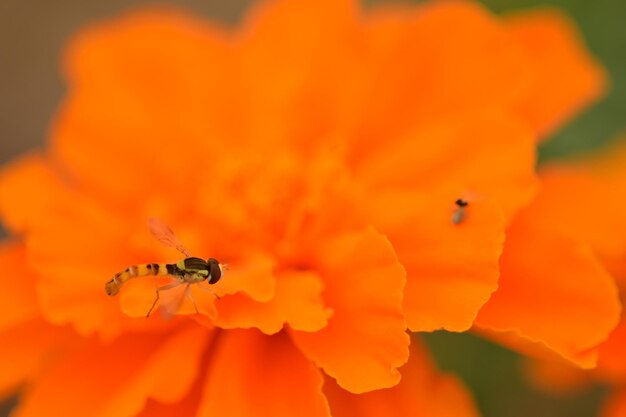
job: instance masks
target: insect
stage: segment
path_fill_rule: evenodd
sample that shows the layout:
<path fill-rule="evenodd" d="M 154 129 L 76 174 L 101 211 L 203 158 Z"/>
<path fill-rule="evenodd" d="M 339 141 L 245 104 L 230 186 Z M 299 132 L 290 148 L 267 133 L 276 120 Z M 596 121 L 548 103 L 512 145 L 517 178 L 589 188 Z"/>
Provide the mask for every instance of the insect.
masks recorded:
<path fill-rule="evenodd" d="M 113 296 L 119 292 L 123 284 L 134 278 L 148 276 L 168 276 L 174 279 L 174 282 L 156 288 L 156 297 L 145 317 L 149 317 L 160 298 L 160 292 L 186 284 L 185 295 L 189 297 L 198 313 L 197 307 L 190 291 L 190 284 L 198 284 L 206 280 L 210 285 L 218 282 L 222 276 L 226 265 L 213 258 L 206 260 L 192 256 L 178 239 L 170 228 L 159 220 L 150 217 L 148 224 L 151 233 L 160 241 L 166 245 L 178 249 L 186 258 L 174 264 L 154 263 L 130 266 L 123 271 L 118 273 L 109 281 L 105 285 L 106 295 Z"/>
<path fill-rule="evenodd" d="M 469 204 L 469 202 L 460 198 L 455 201 L 455 204 L 457 207 L 453 213 L 452 218 L 452 223 L 456 225 L 457 224 L 459 224 L 464 221 L 464 220 L 466 216 L 466 208 Z"/>

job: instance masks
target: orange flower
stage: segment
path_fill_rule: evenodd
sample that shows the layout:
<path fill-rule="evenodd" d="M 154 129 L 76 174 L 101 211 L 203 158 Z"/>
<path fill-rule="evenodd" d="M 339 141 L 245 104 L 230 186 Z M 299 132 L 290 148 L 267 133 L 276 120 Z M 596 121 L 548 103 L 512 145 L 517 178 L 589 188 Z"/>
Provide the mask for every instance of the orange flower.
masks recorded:
<path fill-rule="evenodd" d="M 587 157 L 583 160 L 557 164 L 544 168 L 542 175 L 542 191 L 533 202 L 515 221 L 509 230 L 502 261 L 502 275 L 499 289 L 479 314 L 476 323 L 480 328 L 500 331 L 507 330 L 550 349 L 573 363 L 586 368 L 598 367 L 601 374 L 626 374 L 626 364 L 622 354 L 626 340 L 626 325 L 619 323 L 621 307 L 617 288 L 623 291 L 626 266 L 624 255 L 626 244 L 626 221 L 620 199 L 626 187 L 626 172 L 623 167 L 626 156 L 623 145 L 604 152 L 601 156 Z M 512 343 L 526 352 L 530 347 L 518 338 L 505 337 L 505 343 Z M 539 243 L 537 230 L 543 231 L 545 237 Z M 554 309 L 553 300 L 560 300 L 559 309 Z M 491 335 L 500 340 L 503 335 Z M 531 350 L 538 353 L 535 345 Z"/>
<path fill-rule="evenodd" d="M 535 383 L 551 390 L 563 390 L 577 387 L 595 380 L 615 384 L 618 388 L 603 410 L 602 416 L 615 417 L 623 415 L 626 404 L 623 385 L 626 380 L 626 361 L 623 353 L 626 348 L 626 324 L 623 311 L 620 317 L 620 306 L 617 291 L 624 300 L 626 263 L 624 252 L 626 245 L 626 218 L 623 211 L 622 197 L 626 191 L 626 171 L 623 166 L 626 159 L 626 149 L 622 142 L 595 155 L 588 155 L 580 159 L 548 166 L 543 173 L 543 189 L 538 199 L 532 205 L 534 214 L 528 220 L 535 224 L 550 222 L 553 230 L 568 238 L 584 251 L 591 262 L 600 268 L 596 274 L 588 274 L 584 282 L 586 289 L 578 294 L 568 290 L 570 298 L 576 297 L 577 309 L 581 310 L 581 302 L 595 303 L 582 310 L 587 312 L 585 321 L 573 316 L 571 310 L 552 313 L 562 314 L 560 335 L 553 335 L 544 340 L 549 344 L 565 333 L 563 324 L 583 330 L 587 326 L 592 326 L 588 319 L 595 317 L 597 327 L 601 325 L 613 330 L 607 337 L 598 337 L 595 344 L 585 353 L 591 358 L 590 365 L 597 364 L 597 368 L 589 372 L 575 372 L 566 362 L 542 362 L 533 365 Z M 541 287 L 541 291 L 566 287 L 553 276 Z M 600 293 L 609 291 L 615 294 L 612 301 L 603 301 L 598 297 Z M 499 307 L 490 303 L 484 309 L 495 312 Z M 509 277 L 511 285 L 520 285 L 512 282 L 518 278 Z M 574 281 L 575 275 L 570 275 L 567 280 Z M 608 272 L 616 279 L 608 280 Z"/>
<path fill-rule="evenodd" d="M 519 106 L 536 92 L 527 67 L 543 74 L 541 66 L 506 26 L 474 4 L 462 2 L 433 3 L 409 9 L 383 8 L 365 15 L 352 1 L 292 2 L 283 0 L 253 9 L 240 30 L 229 32 L 175 11 L 143 11 L 86 29 L 71 45 L 65 63 L 69 91 L 52 129 L 49 152 L 30 154 L 6 168 L 0 178 L 0 213 L 9 230 L 21 239 L 3 251 L 16 275 L 27 275 L 22 293 L 4 305 L 26 305 L 0 329 L 10 335 L 39 334 L 24 341 L 33 348 L 21 362 L 9 354 L 12 375 L 3 383 L 6 390 L 22 382 L 29 383 L 15 416 L 64 415 L 294 415 L 328 415 L 330 410 L 361 410 L 368 404 L 405 416 L 420 408 L 437 414 L 476 415 L 469 400 L 454 382 L 441 385 L 417 349 L 401 384 L 399 368 L 407 362 L 409 339 L 404 330 L 467 330 L 496 286 L 505 226 L 535 192 L 533 131 L 521 120 Z M 220 300 L 192 285 L 199 315 L 187 301 L 172 320 L 144 316 L 155 297 L 152 278 L 129 283 L 115 301 L 104 294 L 103 283 L 128 265 L 175 259 L 181 255 L 157 244 L 144 227 L 147 217 L 164 218 L 194 255 L 215 257 L 232 266 L 215 288 Z M 457 197 L 469 200 L 467 220 L 455 225 L 451 217 Z M 432 404 L 427 399 L 451 395 L 452 402 Z M 408 396 L 416 384 L 426 398 Z"/>
<path fill-rule="evenodd" d="M 520 42 L 524 51 L 532 57 L 527 67 L 529 84 L 515 105 L 520 115 L 538 131 L 541 139 L 547 139 L 551 133 L 582 109 L 597 100 L 605 92 L 606 78 L 605 71 L 586 50 L 580 47 L 583 43 L 581 36 L 566 16 L 554 9 L 539 9 L 529 13 L 516 13 L 506 18 L 508 31 Z"/>
<path fill-rule="evenodd" d="M 498 289 L 479 313 L 475 322 L 477 331 L 523 352 L 544 357 L 559 357 L 585 368 L 594 367 L 597 362 L 599 345 L 616 325 L 621 310 L 613 278 L 608 272 L 619 273 L 611 267 L 621 255 L 621 241 L 610 237 L 606 230 L 617 217 L 615 211 L 601 221 L 594 217 L 598 212 L 591 208 L 611 193 L 610 187 L 591 185 L 583 179 L 564 179 L 558 169 L 545 169 L 541 177 L 541 190 L 532 202 L 515 216 L 507 229 L 506 242 L 500 263 L 501 273 Z M 524 52 L 530 55 L 528 84 L 513 106 L 519 114 L 543 138 L 576 112 L 602 94 L 605 84 L 605 73 L 581 47 L 579 37 L 566 18 L 553 10 L 540 10 L 527 14 L 518 14 L 506 19 L 508 30 L 520 43 Z M 591 253 L 590 244 L 597 252 Z"/>

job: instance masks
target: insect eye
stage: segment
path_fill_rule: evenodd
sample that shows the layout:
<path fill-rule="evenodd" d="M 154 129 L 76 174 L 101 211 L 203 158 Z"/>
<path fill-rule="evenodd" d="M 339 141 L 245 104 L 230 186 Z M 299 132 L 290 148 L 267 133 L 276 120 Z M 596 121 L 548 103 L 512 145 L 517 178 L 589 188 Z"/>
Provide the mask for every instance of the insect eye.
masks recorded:
<path fill-rule="evenodd" d="M 207 263 L 208 263 L 209 267 L 209 271 L 210 277 L 209 284 L 213 284 L 217 282 L 218 282 L 221 277 L 221 269 L 217 260 L 213 258 L 210 258 Z"/>

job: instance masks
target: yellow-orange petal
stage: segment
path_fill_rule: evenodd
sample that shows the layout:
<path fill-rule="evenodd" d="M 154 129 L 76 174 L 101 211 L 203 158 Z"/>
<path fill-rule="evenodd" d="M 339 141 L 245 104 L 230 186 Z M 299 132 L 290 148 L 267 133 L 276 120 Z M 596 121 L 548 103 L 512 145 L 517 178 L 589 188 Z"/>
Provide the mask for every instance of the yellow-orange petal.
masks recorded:
<path fill-rule="evenodd" d="M 385 5 L 375 8 L 366 17 L 368 28 L 368 47 L 364 64 L 354 69 L 354 79 L 363 78 L 364 90 L 351 93 L 356 97 L 357 116 L 351 116 L 356 120 L 359 144 L 384 142 L 424 122 L 485 107 L 498 106 L 511 102 L 519 93 L 525 82 L 525 62 L 517 44 L 493 15 L 477 2 L 461 1 L 424 2 L 412 8 L 391 7 Z"/>
<path fill-rule="evenodd" d="M 19 323 L 9 328 L 3 328 L 0 333 L 0 357 L 0 397 L 10 394 L 15 389 L 37 375 L 48 364 L 54 359 L 56 354 L 67 344 L 75 340 L 73 333 L 67 328 L 53 326 L 41 319 L 37 318 Z"/>
<path fill-rule="evenodd" d="M 222 127 L 231 122 L 227 109 L 229 78 L 228 59 L 222 31 L 199 19 L 172 9 L 154 9 L 127 13 L 118 19 L 90 26 L 77 34 L 70 44 L 64 62 L 70 91 L 51 129 L 52 155 L 67 172 L 74 181 L 123 205 L 136 200 L 136 194 L 159 184 L 159 188 L 174 195 L 179 189 L 189 189 L 198 168 L 211 169 L 206 159 L 226 135 Z"/>
<path fill-rule="evenodd" d="M 405 271 L 398 261 L 392 246 L 386 238 L 371 228 L 362 231 L 339 235 L 320 247 L 315 264 L 324 281 L 325 287 L 323 297 L 327 306 L 333 310 L 326 327 L 316 332 L 290 331 L 291 336 L 298 347 L 329 375 L 336 379 L 339 385 L 352 392 L 359 393 L 392 386 L 398 383 L 400 376 L 397 368 L 404 364 L 408 358 L 409 337 L 405 332 L 405 322 L 401 311 L 402 293 L 405 283 Z"/>
<path fill-rule="evenodd" d="M 16 242 L 1 242 L 0 247 L 0 263 L 2 270 L 0 277 L 0 288 L 4 288 L 0 293 L 0 305 L 3 309 L 0 318 L 0 350 L 0 397 L 8 393 L 37 373 L 44 364 L 54 356 L 54 351 L 72 337 L 72 333 L 66 328 L 56 327 L 45 322 L 41 316 L 36 294 L 36 276 L 28 270 L 26 256 L 26 249 L 23 244 Z"/>
<path fill-rule="evenodd" d="M 585 48 L 584 43 L 573 22 L 559 11 L 555 9 L 544 9 L 528 12 L 516 13 L 505 19 L 507 31 L 518 41 L 528 56 L 529 83 L 524 93 L 515 106 L 519 112 L 544 138 L 555 130 L 582 109 L 596 100 L 604 93 L 606 86 L 606 74 L 602 67 Z"/>
<path fill-rule="evenodd" d="M 565 235 L 553 227 L 551 218 L 544 216 L 542 211 L 531 205 L 519 214 L 507 231 L 507 238 L 500 264 L 501 272 L 498 289 L 479 313 L 475 323 L 478 327 L 498 332 L 507 332 L 515 339 L 546 348 L 581 367 L 588 368 L 595 366 L 598 354 L 598 345 L 606 339 L 619 320 L 621 308 L 615 283 L 588 246 Z"/>
<path fill-rule="evenodd" d="M 64 189 L 63 184 L 44 161 L 43 156 L 37 153 L 32 153 L 18 159 L 10 164 L 4 166 L 0 174 L 0 215 L 5 226 L 14 233 L 23 233 L 34 229 L 50 215 L 48 208 L 49 202 L 55 199 L 68 199 L 69 195 Z"/>
<path fill-rule="evenodd" d="M 93 199 L 80 194 L 59 180 L 56 173 L 41 155 L 33 154 L 22 158 L 6 167 L 0 178 L 0 212 L 14 231 L 20 233 L 26 232 L 27 261 L 38 278 L 36 284 L 42 313 L 47 319 L 56 324 L 72 322 L 80 332 L 91 333 L 107 320 L 107 331 L 116 332 L 120 315 L 115 308 L 107 308 L 107 299 L 102 297 L 104 283 L 115 273 L 115 268 L 124 268 L 133 262 L 125 248 L 129 233 L 123 220 L 101 206 Z M 124 259 L 128 259 L 128 264 L 122 267 Z"/>
<path fill-rule="evenodd" d="M 480 415 L 469 393 L 458 379 L 453 376 L 441 374 L 436 370 L 426 350 L 417 340 L 413 340 L 411 347 L 411 355 L 408 363 L 402 367 L 402 381 L 394 387 L 361 394 L 353 394 L 339 387 L 334 381 L 327 379 L 324 389 L 334 417 L 378 417 L 383 416 L 406 417 L 422 416 L 435 417 L 476 417 Z"/>
<path fill-rule="evenodd" d="M 389 192 L 370 202 L 373 223 L 388 236 L 407 272 L 407 282 L 403 303 L 403 308 L 409 328 L 414 331 L 431 331 L 443 328 L 452 331 L 463 331 L 470 328 L 478 311 L 497 287 L 499 272 L 499 260 L 504 240 L 504 220 L 501 212 L 492 201 L 467 197 L 465 190 L 451 190 L 420 194 L 413 192 Z M 452 218 L 457 207 L 454 203 L 457 198 L 466 198 L 470 204 L 465 208 L 465 219 L 459 224 L 454 224 Z"/>
<path fill-rule="evenodd" d="M 265 144 L 278 140 L 296 142 L 300 148 L 308 150 L 342 123 L 342 89 L 350 90 L 363 40 L 359 18 L 358 2 L 351 0 L 306 0 L 298 1 L 280 0 L 276 1 L 259 2 L 246 17 L 242 29 L 235 38 L 239 80 L 240 107 L 244 110 L 246 119 L 245 128 L 249 135 L 258 138 L 261 134 Z"/>
<path fill-rule="evenodd" d="M 269 335 L 277 333 L 287 324 L 293 329 L 309 332 L 317 331 L 326 326 L 328 317 L 330 313 L 325 307 L 321 297 L 323 286 L 320 276 L 313 272 L 305 271 L 286 271 L 277 275 L 276 293 L 272 300 L 264 303 L 256 302 L 244 294 L 239 294 L 224 297 L 217 302 L 218 313 L 215 322 L 216 326 L 227 329 L 256 327 L 264 333 Z"/>
<path fill-rule="evenodd" d="M 249 253 L 240 258 L 236 263 L 229 266 L 229 269 L 224 272 L 223 279 L 213 286 L 216 294 L 220 296 L 236 294 L 240 292 L 244 292 L 253 300 L 260 302 L 266 302 L 271 300 L 275 297 L 276 287 L 276 279 L 274 274 L 275 260 L 269 255 L 258 253 Z"/>
<path fill-rule="evenodd" d="M 623 317 L 621 322 L 611 333 L 606 341 L 599 347 L 598 374 L 604 378 L 613 382 L 617 381 L 622 382 L 626 381 L 626 358 L 624 354 L 626 350 L 626 321 Z"/>
<path fill-rule="evenodd" d="M 296 348 L 284 333 L 271 336 L 267 336 L 254 329 L 221 331 L 217 339 L 206 380 L 203 389 L 197 417 L 214 416 L 245 417 L 251 416 L 268 417 L 294 416 L 311 417 L 330 416 L 326 399 L 322 393 L 323 378 L 320 372 Z"/>
<path fill-rule="evenodd" d="M 210 356 L 210 349 L 205 349 L 202 361 L 199 365 L 201 368 L 199 374 L 193 383 L 189 391 L 183 398 L 176 402 L 170 403 L 163 403 L 150 398 L 146 402 L 141 412 L 133 417 L 196 417 L 198 406 L 200 402 L 203 386 L 202 382 L 206 376 L 207 364 L 212 358 Z"/>
<path fill-rule="evenodd" d="M 39 308 L 36 296 L 36 288 L 35 275 L 27 269 L 26 252 L 24 245 L 16 242 L 0 242 L 0 265 L 2 265 L 2 272 L 0 275 L 0 288 L 4 288 L 4 291 L 0 291 L 0 306 L 2 306 L 2 314 L 0 314 L 0 330 L 40 317 Z"/>
<path fill-rule="evenodd" d="M 621 202 L 621 188 L 611 181 L 591 175 L 575 166 L 555 165 L 543 170 L 541 174 L 542 182 L 542 191 L 533 203 L 545 218 L 549 218 L 553 226 L 566 234 L 589 244 L 607 269 L 619 280 L 626 275 L 626 265 L 623 248 L 626 247 L 626 218 Z"/>
<path fill-rule="evenodd" d="M 94 339 L 88 340 L 81 348 L 61 359 L 39 376 L 33 387 L 26 392 L 14 415 L 20 417 L 51 415 L 68 416 L 109 416 L 130 417 L 140 412 L 147 398 L 169 403 L 179 401 L 188 391 L 197 374 L 201 355 L 210 337 L 210 332 L 202 326 L 192 325 L 169 336 L 165 335 L 126 334 L 110 344 L 104 344 Z"/>
<path fill-rule="evenodd" d="M 460 192 L 470 190 L 479 197 L 492 199 L 500 205 L 508 222 L 519 208 L 529 202 L 538 187 L 535 171 L 535 150 L 533 133 L 516 118 L 501 111 L 490 109 L 471 112 L 458 117 L 445 118 L 414 129 L 401 138 L 377 147 L 367 148 L 355 161 L 355 176 L 368 187 L 387 190 L 391 187 L 408 189 L 455 188 Z"/>

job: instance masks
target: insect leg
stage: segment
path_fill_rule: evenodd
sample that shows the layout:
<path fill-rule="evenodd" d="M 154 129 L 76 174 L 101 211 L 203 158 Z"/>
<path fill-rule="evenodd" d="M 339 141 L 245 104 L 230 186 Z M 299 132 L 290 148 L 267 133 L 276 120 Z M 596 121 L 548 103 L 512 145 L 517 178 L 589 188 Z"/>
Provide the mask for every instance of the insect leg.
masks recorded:
<path fill-rule="evenodd" d="M 149 317 L 152 311 L 156 305 L 160 297 L 160 291 L 162 291 L 174 288 L 182 284 L 182 282 L 178 281 L 157 288 L 156 291 L 156 297 L 153 303 L 146 316 L 147 317 Z"/>
<path fill-rule="evenodd" d="M 199 309 L 198 311 L 197 305 L 193 297 L 190 286 L 192 284 L 187 284 L 187 288 L 186 286 L 185 292 L 187 296 L 192 302 L 194 306 L 196 313 L 199 314 Z"/>
<path fill-rule="evenodd" d="M 211 287 L 203 286 L 202 283 L 199 283 L 195 286 L 198 288 L 209 292 L 213 295 L 218 299 L 221 299 L 221 297 L 217 295 Z"/>

